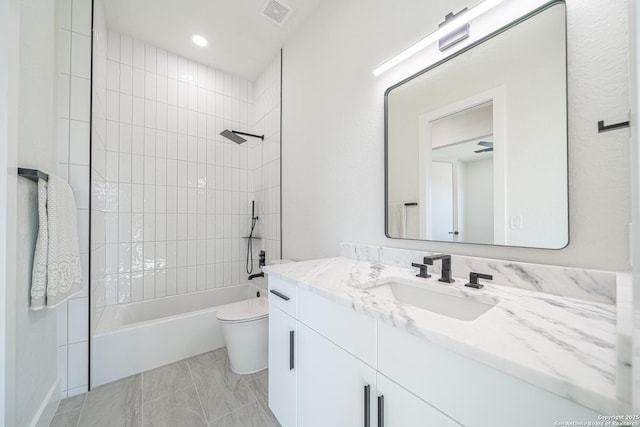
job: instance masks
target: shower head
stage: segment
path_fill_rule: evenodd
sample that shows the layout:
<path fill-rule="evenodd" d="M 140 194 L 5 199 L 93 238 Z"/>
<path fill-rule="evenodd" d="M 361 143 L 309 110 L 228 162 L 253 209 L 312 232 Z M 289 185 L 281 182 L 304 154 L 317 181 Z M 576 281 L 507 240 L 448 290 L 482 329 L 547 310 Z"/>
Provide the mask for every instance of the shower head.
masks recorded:
<path fill-rule="evenodd" d="M 238 135 L 250 136 L 251 137 L 259 138 L 264 141 L 264 135 L 259 135 L 251 134 L 233 130 L 226 129 L 219 134 L 226 138 L 238 144 L 242 144 L 248 140 Z"/>
<path fill-rule="evenodd" d="M 246 140 L 246 139 L 238 135 L 232 131 L 227 129 L 226 129 L 219 134 L 230 140 L 238 144 L 243 144 Z"/>

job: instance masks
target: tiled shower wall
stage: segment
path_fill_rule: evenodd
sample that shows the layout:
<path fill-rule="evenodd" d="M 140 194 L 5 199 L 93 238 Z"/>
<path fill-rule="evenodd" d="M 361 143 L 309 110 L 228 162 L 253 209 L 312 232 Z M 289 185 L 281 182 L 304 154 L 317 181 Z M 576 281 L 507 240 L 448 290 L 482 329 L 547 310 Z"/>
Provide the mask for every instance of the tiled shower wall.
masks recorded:
<path fill-rule="evenodd" d="M 267 263 L 281 258 L 280 223 L 280 115 L 281 105 L 280 101 L 281 89 L 281 56 L 277 55 L 262 74 L 257 79 L 254 86 L 254 117 L 253 128 L 266 136 L 263 142 L 253 140 L 250 158 L 252 165 L 254 188 L 254 194 L 260 219 L 260 227 L 259 232 L 262 238 L 260 246 L 265 251 Z"/>
<path fill-rule="evenodd" d="M 92 301 L 90 309 L 91 327 L 91 336 L 97 327 L 97 320 L 103 310 L 95 305 L 96 280 L 95 270 L 104 264 L 104 246 L 106 238 L 106 229 L 102 216 L 106 202 L 105 197 L 107 193 L 106 180 L 106 107 L 107 55 L 107 38 L 108 34 L 103 0 L 94 0 L 93 4 L 94 10 L 93 17 L 94 21 L 93 38 L 92 113 L 91 174 L 91 276 L 91 291 Z"/>
<path fill-rule="evenodd" d="M 77 210 L 78 232 L 84 291 L 57 308 L 57 334 L 58 374 L 61 380 L 61 398 L 85 392 L 88 385 L 88 318 L 89 230 L 89 171 L 90 143 L 89 136 L 91 76 L 91 0 L 57 0 L 56 4 L 58 20 L 58 68 L 59 72 L 58 89 L 58 167 L 57 174 L 61 177 L 67 179 L 74 192 Z"/>
<path fill-rule="evenodd" d="M 246 282 L 245 264 L 246 238 L 250 224 L 250 199 L 253 192 L 253 180 L 249 179 L 249 144 L 238 145 L 223 138 L 219 133 L 226 128 L 249 132 L 253 100 L 253 83 L 211 68 L 124 35 L 109 31 L 107 48 L 106 77 L 105 183 L 93 187 L 102 195 L 92 221 L 95 228 L 104 227 L 105 241 L 94 247 L 93 271 L 95 282 L 93 298 L 97 307 L 139 301 Z"/>

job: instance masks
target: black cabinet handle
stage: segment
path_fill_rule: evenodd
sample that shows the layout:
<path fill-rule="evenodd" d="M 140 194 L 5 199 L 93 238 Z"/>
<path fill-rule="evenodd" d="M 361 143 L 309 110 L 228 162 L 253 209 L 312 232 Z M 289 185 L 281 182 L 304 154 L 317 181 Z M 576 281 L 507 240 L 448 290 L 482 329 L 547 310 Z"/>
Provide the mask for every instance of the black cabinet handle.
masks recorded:
<path fill-rule="evenodd" d="M 364 427 L 370 427 L 370 385 L 365 385 L 364 388 Z"/>
<path fill-rule="evenodd" d="M 382 395 L 378 396 L 378 427 L 384 427 L 384 397 L 385 396 Z"/>
<path fill-rule="evenodd" d="M 273 289 L 269 292 L 277 296 L 286 301 L 290 300 L 290 298 L 282 293 Z"/>
<path fill-rule="evenodd" d="M 289 356 L 289 369 L 292 370 L 294 369 L 294 337 L 295 331 L 290 331 L 289 338 L 290 343 Z"/>
<path fill-rule="evenodd" d="M 448 232 L 448 234 L 459 235 L 459 232 L 457 231 L 451 231 L 453 232 Z"/>

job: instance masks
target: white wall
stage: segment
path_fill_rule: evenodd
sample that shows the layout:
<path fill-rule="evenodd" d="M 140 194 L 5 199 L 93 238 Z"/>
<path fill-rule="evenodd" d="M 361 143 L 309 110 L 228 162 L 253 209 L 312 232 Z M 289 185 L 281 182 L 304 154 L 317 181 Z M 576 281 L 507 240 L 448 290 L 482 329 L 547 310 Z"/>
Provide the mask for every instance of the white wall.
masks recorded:
<path fill-rule="evenodd" d="M 630 85 L 631 107 L 630 121 L 631 129 L 631 157 L 632 217 L 632 241 L 633 287 L 633 322 L 632 397 L 633 412 L 640 413 L 640 147 L 639 128 L 640 112 L 640 94 L 638 86 L 640 81 L 640 46 L 638 42 L 640 18 L 640 7 L 638 0 L 631 0 L 629 4 L 629 24 L 630 32 L 629 36 L 630 46 L 629 52 L 630 58 Z"/>
<path fill-rule="evenodd" d="M 53 309 L 34 312 L 29 310 L 32 260 L 38 226 L 37 219 L 37 187 L 33 182 L 20 178 L 18 183 L 16 208 L 18 217 L 16 246 L 14 250 L 17 256 L 15 290 L 15 354 L 15 425 L 26 426 L 37 420 L 57 385 L 56 342 L 56 313 Z M 56 147 L 55 138 L 57 127 L 55 122 L 57 86 L 55 71 L 57 63 L 56 52 L 56 16 L 55 3 L 48 0 L 29 0 L 20 3 L 20 49 L 19 60 L 20 74 L 18 100 L 18 165 L 50 172 L 55 171 L 56 159 Z"/>
<path fill-rule="evenodd" d="M 384 203 L 383 98 L 385 89 L 410 74 L 403 65 L 375 78 L 372 69 L 434 29 L 445 14 L 473 3 L 461 0 L 453 2 L 405 2 L 402 7 L 394 7 L 383 1 L 347 0 L 327 0 L 319 5 L 315 14 L 285 46 L 283 72 L 283 213 L 283 257 L 305 259 L 338 255 L 340 241 L 353 241 L 361 243 L 572 266 L 608 269 L 629 269 L 628 228 L 630 211 L 628 131 L 623 130 L 599 135 L 596 131 L 597 120 L 616 122 L 626 119 L 628 112 L 627 37 L 626 33 L 627 1 L 612 2 L 601 0 L 585 2 L 569 0 L 567 5 L 568 25 L 570 227 L 570 245 L 558 251 L 391 240 L 384 237 Z"/>
<path fill-rule="evenodd" d="M 16 272 L 15 268 L 16 260 L 16 180 L 17 138 L 17 111 L 19 34 L 18 32 L 19 16 L 18 0 L 0 0 L 0 7 L 0 273 L 0 336 L 0 426 L 15 426 L 15 344 Z"/>

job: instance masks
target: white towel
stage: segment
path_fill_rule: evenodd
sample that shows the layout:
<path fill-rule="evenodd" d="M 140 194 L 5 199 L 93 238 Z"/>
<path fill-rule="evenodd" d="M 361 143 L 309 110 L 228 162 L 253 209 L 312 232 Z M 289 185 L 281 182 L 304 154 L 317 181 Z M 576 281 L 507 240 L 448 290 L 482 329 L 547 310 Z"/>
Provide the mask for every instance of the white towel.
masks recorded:
<path fill-rule="evenodd" d="M 404 237 L 411 239 L 420 239 L 419 217 L 420 219 L 419 212 L 420 212 L 418 206 L 405 206 L 405 233 Z"/>
<path fill-rule="evenodd" d="M 400 202 L 390 202 L 388 208 L 388 235 L 393 238 L 405 238 L 405 218 L 404 203 Z"/>
<path fill-rule="evenodd" d="M 32 310 L 58 306 L 74 295 L 82 292 L 82 279 L 76 223 L 76 206 L 72 191 L 68 184 L 60 178 L 49 174 L 49 182 L 40 179 L 38 186 L 39 212 L 39 221 L 40 227 L 37 238 L 32 274 L 31 305 Z"/>

